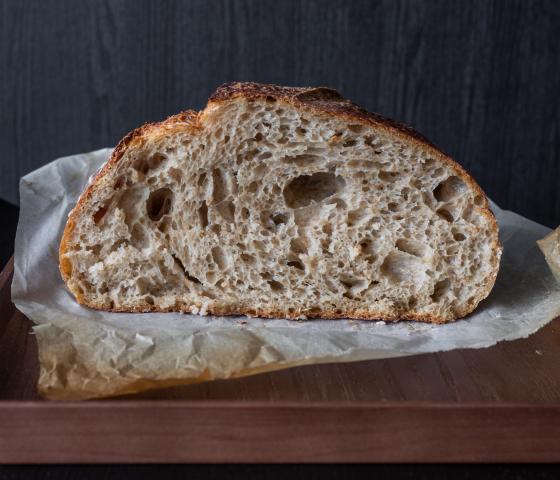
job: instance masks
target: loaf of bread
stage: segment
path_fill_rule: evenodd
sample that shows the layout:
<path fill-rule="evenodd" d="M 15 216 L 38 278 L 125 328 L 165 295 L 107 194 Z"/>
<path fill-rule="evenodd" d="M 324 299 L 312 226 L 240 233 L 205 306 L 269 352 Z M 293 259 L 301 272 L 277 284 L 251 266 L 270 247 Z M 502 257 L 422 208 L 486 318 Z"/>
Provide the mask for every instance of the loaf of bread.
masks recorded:
<path fill-rule="evenodd" d="M 543 254 L 550 269 L 557 281 L 560 282 L 560 226 L 557 229 L 552 231 L 545 237 L 537 241 L 538 246 Z"/>
<path fill-rule="evenodd" d="M 293 88 L 251 83 L 231 83 L 218 88 L 202 112 L 186 111 L 159 123 L 147 124 L 127 135 L 115 149 L 110 159 L 84 192 L 69 217 L 60 246 L 60 268 L 65 282 L 80 304 L 96 309 L 125 312 L 176 311 L 206 314 L 299 318 L 407 319 L 441 323 L 468 315 L 490 293 L 496 277 L 501 253 L 497 224 L 482 190 L 465 170 L 411 129 L 361 109 L 328 88 Z"/>

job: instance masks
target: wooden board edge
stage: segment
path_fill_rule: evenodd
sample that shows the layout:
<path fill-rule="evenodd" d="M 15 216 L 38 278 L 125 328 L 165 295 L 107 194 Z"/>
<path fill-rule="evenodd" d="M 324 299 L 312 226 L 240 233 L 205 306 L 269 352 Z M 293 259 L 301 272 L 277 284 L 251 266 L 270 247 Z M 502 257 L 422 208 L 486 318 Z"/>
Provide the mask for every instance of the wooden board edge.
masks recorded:
<path fill-rule="evenodd" d="M 23 402 L 0 402 L 0 463 L 201 463 L 247 463 L 412 462 L 416 463 L 443 462 L 447 463 L 480 462 L 560 462 L 560 405 L 490 404 L 448 404 L 344 402 L 303 403 L 149 401 L 112 401 L 75 403 Z"/>

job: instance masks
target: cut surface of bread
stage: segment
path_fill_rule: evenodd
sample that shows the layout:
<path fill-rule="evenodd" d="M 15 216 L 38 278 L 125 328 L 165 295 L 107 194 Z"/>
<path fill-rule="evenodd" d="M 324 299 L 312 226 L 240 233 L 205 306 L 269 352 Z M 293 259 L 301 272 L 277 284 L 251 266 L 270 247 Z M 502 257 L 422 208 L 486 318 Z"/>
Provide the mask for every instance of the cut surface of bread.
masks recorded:
<path fill-rule="evenodd" d="M 146 125 L 128 134 L 115 149 L 112 156 L 83 194 L 68 219 L 60 247 L 60 269 L 68 287 L 80 304 L 97 309 L 134 312 L 177 311 L 206 314 L 239 314 L 268 317 L 307 318 L 408 319 L 441 323 L 466 316 L 492 291 L 501 255 L 497 224 L 483 192 L 466 171 L 411 129 L 361 109 L 328 88 L 298 88 L 235 82 L 218 88 L 202 112 L 185 111 L 160 123 Z"/>
<path fill-rule="evenodd" d="M 560 226 L 557 229 L 552 231 L 545 237 L 537 241 L 537 243 L 545 258 L 553 274 L 558 282 L 560 282 Z"/>

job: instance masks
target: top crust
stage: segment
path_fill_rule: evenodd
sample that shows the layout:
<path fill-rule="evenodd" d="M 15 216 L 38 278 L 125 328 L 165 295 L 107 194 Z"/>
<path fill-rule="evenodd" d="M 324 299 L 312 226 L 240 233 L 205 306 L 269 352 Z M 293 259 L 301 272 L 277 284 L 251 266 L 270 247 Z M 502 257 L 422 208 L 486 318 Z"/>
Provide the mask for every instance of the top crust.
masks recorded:
<path fill-rule="evenodd" d="M 76 223 L 89 199 L 102 179 L 112 170 L 127 151 L 142 145 L 149 140 L 165 136 L 176 130 L 197 132 L 200 128 L 206 116 L 211 116 L 217 105 L 236 98 L 259 99 L 271 102 L 283 102 L 320 115 L 333 116 L 383 130 L 408 144 L 419 146 L 429 151 L 431 155 L 450 166 L 461 179 L 481 196 L 482 202 L 480 213 L 487 218 L 496 234 L 491 246 L 493 253 L 499 258 L 502 248 L 497 235 L 498 228 L 496 220 L 490 209 L 484 192 L 468 172 L 424 137 L 410 127 L 363 109 L 344 98 L 335 90 L 327 87 L 288 87 L 247 82 L 234 82 L 221 85 L 210 97 L 206 108 L 200 112 L 187 110 L 159 122 L 148 123 L 128 133 L 116 146 L 110 158 L 79 198 L 75 208 L 71 211 L 60 243 L 59 254 L 61 275 L 66 282 L 71 276 L 71 265 L 65 258 Z M 280 316 L 279 312 L 262 310 L 247 312 L 216 310 L 209 309 L 209 313 L 222 314 L 244 314 L 249 313 L 256 316 L 273 317 Z M 486 297 L 493 287 L 499 265 L 499 261 L 492 275 L 489 275 L 480 300 Z M 436 323 L 443 323 L 448 320 L 427 314 L 414 317 L 402 318 Z M 351 318 L 374 318 L 394 320 L 391 316 L 378 315 L 372 317 L 371 312 L 359 310 Z M 322 311 L 317 314 L 306 315 L 310 318 L 341 318 L 336 312 Z M 83 303 L 83 299 L 79 292 L 73 291 L 79 303 Z M 470 313 L 472 309 L 459 314 L 458 319 Z M 115 307 L 112 311 L 124 311 Z M 174 309 L 164 309 L 158 311 L 169 311 Z M 87 305 L 94 308 L 99 308 L 94 305 Z M 159 308 L 150 308 L 152 312 Z M 140 308 L 136 311 L 147 311 Z"/>
<path fill-rule="evenodd" d="M 375 113 L 369 112 L 354 104 L 349 100 L 345 99 L 335 90 L 328 87 L 288 87 L 247 82 L 233 82 L 224 84 L 218 88 L 214 94 L 209 98 L 209 107 L 212 103 L 226 101 L 238 97 L 243 97 L 249 99 L 268 99 L 272 101 L 281 101 L 291 104 L 296 107 L 309 109 L 317 112 L 359 121 L 377 126 L 395 130 L 406 137 L 411 137 L 428 146 L 437 150 L 431 142 L 410 127 Z"/>

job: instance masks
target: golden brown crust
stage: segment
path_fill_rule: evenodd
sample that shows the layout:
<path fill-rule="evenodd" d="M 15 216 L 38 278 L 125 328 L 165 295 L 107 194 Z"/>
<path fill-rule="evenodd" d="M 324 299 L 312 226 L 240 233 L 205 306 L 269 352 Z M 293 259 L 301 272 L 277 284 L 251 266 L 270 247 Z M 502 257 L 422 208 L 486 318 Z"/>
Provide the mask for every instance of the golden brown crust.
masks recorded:
<path fill-rule="evenodd" d="M 162 122 L 145 124 L 126 135 L 118 144 L 109 160 L 98 173 L 79 199 L 76 206 L 69 216 L 62 238 L 59 251 L 60 269 L 63 279 L 68 282 L 71 266 L 64 258 L 76 219 L 101 179 L 115 167 L 126 151 L 154 135 L 158 136 L 167 134 L 176 126 L 194 130 L 200 128 L 206 114 L 217 104 L 239 98 L 250 100 L 280 101 L 321 115 L 334 116 L 383 130 L 407 143 L 429 150 L 431 155 L 448 165 L 474 190 L 480 195 L 481 204 L 478 208 L 479 213 L 490 221 L 495 237 L 491 246 L 498 264 L 501 247 L 498 236 L 497 222 L 489 207 L 487 199 L 483 191 L 470 174 L 457 163 L 420 134 L 409 127 L 365 110 L 345 99 L 336 91 L 327 87 L 287 87 L 246 82 L 235 82 L 221 85 L 209 99 L 207 107 L 199 113 L 189 110 L 170 117 Z M 402 320 L 413 320 L 434 323 L 444 323 L 451 320 L 420 312 L 397 313 L 393 315 L 362 309 L 340 312 L 330 309 L 308 312 L 300 310 L 289 313 L 284 311 L 246 308 L 238 308 L 208 305 L 207 313 L 217 315 L 245 315 L 269 318 L 282 317 L 297 319 L 302 317 L 331 319 L 344 318 L 393 321 Z M 86 304 L 79 292 L 73 291 L 79 304 L 95 309 L 116 312 L 166 312 L 177 311 L 190 313 L 192 305 L 180 303 L 168 308 L 161 308 L 147 303 L 129 308 L 109 308 L 104 305 L 93 302 Z M 494 275 L 489 275 L 483 289 L 483 295 L 462 311 L 455 312 L 454 320 L 461 318 L 472 312 L 481 300 L 489 294 L 494 284 L 499 264 L 493 266 Z"/>
<path fill-rule="evenodd" d="M 250 82 L 235 82 L 224 84 L 218 88 L 214 94 L 209 98 L 209 104 L 226 101 L 238 97 L 250 99 L 267 99 L 271 101 L 282 101 L 293 105 L 298 108 L 303 108 L 321 113 L 342 117 L 386 128 L 391 128 L 408 137 L 412 137 L 425 145 L 436 148 L 429 140 L 408 126 L 382 116 L 376 113 L 369 112 L 354 104 L 349 100 L 345 99 L 335 90 L 328 87 L 288 87 Z"/>
<path fill-rule="evenodd" d="M 451 320 L 420 312 L 412 312 L 390 315 L 365 309 L 357 309 L 340 313 L 333 309 L 308 311 L 304 309 L 288 312 L 279 309 L 237 308 L 230 308 L 221 306 L 215 307 L 208 305 L 204 314 L 222 316 L 243 316 L 267 318 L 284 318 L 292 320 L 335 319 L 346 319 L 395 322 L 405 320 L 410 320 L 428 323 L 442 324 L 462 318 L 469 314 L 471 310 L 459 313 Z M 182 303 L 166 308 L 161 308 L 147 303 L 129 308 L 109 308 L 94 304 L 85 304 L 78 302 L 83 305 L 93 309 L 118 313 L 167 313 L 171 312 L 192 313 L 192 305 Z"/>

